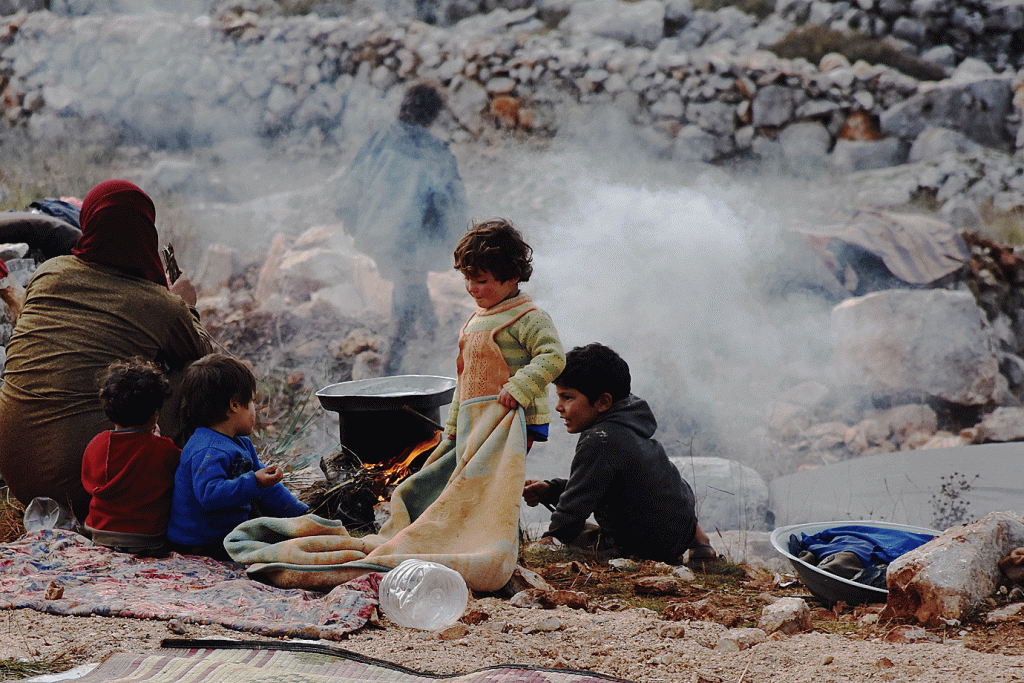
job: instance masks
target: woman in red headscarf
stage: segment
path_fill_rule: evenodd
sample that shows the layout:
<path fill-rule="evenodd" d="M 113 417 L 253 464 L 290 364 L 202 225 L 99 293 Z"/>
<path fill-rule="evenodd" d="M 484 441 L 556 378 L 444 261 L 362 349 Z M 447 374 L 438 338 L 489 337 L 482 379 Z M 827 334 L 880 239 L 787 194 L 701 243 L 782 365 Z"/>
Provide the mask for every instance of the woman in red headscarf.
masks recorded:
<path fill-rule="evenodd" d="M 71 507 L 81 521 L 88 512 L 89 497 L 81 483 L 82 454 L 87 444 L 100 431 L 112 428 L 97 399 L 97 374 L 114 362 L 138 357 L 164 365 L 175 393 L 166 403 L 159 422 L 163 436 L 180 437 L 182 429 L 177 417 L 179 374 L 192 361 L 212 351 L 210 340 L 194 308 L 196 292 L 184 277 L 169 290 L 160 260 L 153 202 L 140 188 L 124 180 L 109 180 L 94 187 L 85 198 L 80 217 L 83 233 L 72 255 L 49 259 L 37 270 L 26 290 L 26 299 L 8 347 L 4 382 L 0 392 L 0 473 L 14 495 L 24 504 L 43 495 Z"/>

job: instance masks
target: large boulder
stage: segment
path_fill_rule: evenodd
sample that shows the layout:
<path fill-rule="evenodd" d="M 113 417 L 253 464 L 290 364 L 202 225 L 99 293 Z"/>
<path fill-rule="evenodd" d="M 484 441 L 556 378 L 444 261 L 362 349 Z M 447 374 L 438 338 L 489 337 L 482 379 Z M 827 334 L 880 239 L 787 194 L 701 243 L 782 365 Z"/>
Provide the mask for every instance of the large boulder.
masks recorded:
<path fill-rule="evenodd" d="M 1011 80 L 1001 77 L 957 81 L 946 81 L 929 90 L 922 92 L 890 108 L 880 115 L 881 128 L 886 134 L 898 136 L 906 141 L 914 141 L 927 127 L 941 127 L 960 131 L 972 140 L 987 146 L 1008 149 L 1012 141 L 1008 136 L 1005 120 L 1013 111 L 1012 99 L 1013 93 Z"/>
<path fill-rule="evenodd" d="M 837 380 L 843 385 L 862 388 L 872 393 L 884 395 L 927 395 L 966 405 L 981 405 L 998 399 L 1002 395 L 995 340 L 983 312 L 969 292 L 942 290 L 888 290 L 846 300 L 833 309 L 831 321 Z"/>
<path fill-rule="evenodd" d="M 888 600 L 881 617 L 911 617 L 923 624 L 935 626 L 957 622 L 978 605 L 996 589 L 1003 575 L 997 562 L 1017 548 L 1024 546 L 1024 522 L 1018 514 L 1011 512 L 992 512 L 980 521 L 952 529 L 926 544 L 897 558 L 889 566 L 887 574 Z"/>
<path fill-rule="evenodd" d="M 841 139 L 837 140 L 830 158 L 830 162 L 835 169 L 845 173 L 897 166 L 907 162 L 908 146 L 901 139 L 894 137 L 888 137 L 880 140 L 855 140 Z"/>
<path fill-rule="evenodd" d="M 693 490 L 696 498 L 698 518 L 703 529 L 712 536 L 715 530 L 768 530 L 767 521 L 769 494 L 767 485 L 755 470 L 728 459 L 711 457 L 680 457 L 669 457 Z"/>

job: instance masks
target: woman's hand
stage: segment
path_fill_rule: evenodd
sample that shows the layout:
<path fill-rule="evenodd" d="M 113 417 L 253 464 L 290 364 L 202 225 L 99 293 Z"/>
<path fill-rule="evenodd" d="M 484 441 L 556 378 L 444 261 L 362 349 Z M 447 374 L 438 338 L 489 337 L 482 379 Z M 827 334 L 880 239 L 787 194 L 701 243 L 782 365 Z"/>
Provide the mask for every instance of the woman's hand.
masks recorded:
<path fill-rule="evenodd" d="M 191 281 L 186 276 L 181 276 L 175 283 L 169 286 L 169 290 L 184 301 L 187 305 L 195 307 L 197 300 L 197 293 Z"/>

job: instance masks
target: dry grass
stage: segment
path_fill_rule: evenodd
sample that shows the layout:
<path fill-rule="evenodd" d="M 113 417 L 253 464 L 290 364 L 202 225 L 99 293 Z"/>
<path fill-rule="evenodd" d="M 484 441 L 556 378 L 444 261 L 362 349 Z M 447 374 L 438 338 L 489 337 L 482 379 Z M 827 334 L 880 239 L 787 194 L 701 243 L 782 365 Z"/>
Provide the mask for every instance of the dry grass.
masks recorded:
<path fill-rule="evenodd" d="M 24 506 L 12 496 L 8 488 L 4 486 L 0 491 L 0 543 L 7 543 L 20 537 L 25 533 L 24 522 Z"/>
<path fill-rule="evenodd" d="M 15 659 L 0 659 L 0 681 L 22 680 L 28 678 L 48 674 L 60 673 L 72 668 L 72 664 L 68 663 L 62 655 L 52 659 L 32 661 L 26 661 Z"/>
<path fill-rule="evenodd" d="M 792 59 L 803 57 L 816 66 L 827 53 L 838 53 L 844 55 L 851 63 L 860 60 L 873 64 L 883 64 L 919 80 L 936 81 L 945 78 L 945 70 L 938 66 L 899 51 L 881 40 L 859 33 L 846 33 L 821 25 L 797 27 L 776 44 L 766 48 L 780 57 Z"/>
<path fill-rule="evenodd" d="M 694 0 L 692 8 L 713 12 L 726 7 L 733 7 L 745 13 L 755 16 L 762 21 L 773 13 L 774 9 L 774 3 L 770 0 Z"/>
<path fill-rule="evenodd" d="M 114 176 L 112 150 L 105 145 L 83 143 L 74 137 L 42 143 L 28 139 L 21 131 L 7 131 L 0 139 L 0 155 L 5 161 L 0 167 L 0 210 L 23 210 L 32 202 L 46 197 L 83 196 L 96 183 Z"/>

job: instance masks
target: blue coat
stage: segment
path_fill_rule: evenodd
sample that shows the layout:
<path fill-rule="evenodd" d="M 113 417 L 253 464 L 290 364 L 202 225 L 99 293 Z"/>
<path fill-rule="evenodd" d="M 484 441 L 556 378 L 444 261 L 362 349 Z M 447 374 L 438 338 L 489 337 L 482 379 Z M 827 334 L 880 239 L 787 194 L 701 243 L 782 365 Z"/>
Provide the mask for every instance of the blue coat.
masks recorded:
<path fill-rule="evenodd" d="M 182 452 L 180 464 L 176 470 L 170 520 L 166 537 L 172 542 L 187 546 L 201 546 L 219 543 L 239 524 L 255 516 L 295 517 L 307 513 L 308 507 L 302 503 L 282 484 L 261 488 L 255 479 L 255 471 L 263 468 L 251 441 L 245 437 L 232 438 L 201 426 L 191 437 Z M 254 515 L 254 504 L 258 504 L 260 510 Z"/>
<path fill-rule="evenodd" d="M 446 144 L 418 125 L 395 121 L 378 132 L 361 148 L 338 186 L 337 213 L 354 239 L 356 247 L 373 258 L 384 277 L 392 280 L 402 272 L 449 271 L 453 264 L 452 252 L 466 229 L 465 193 L 454 156 Z"/>

